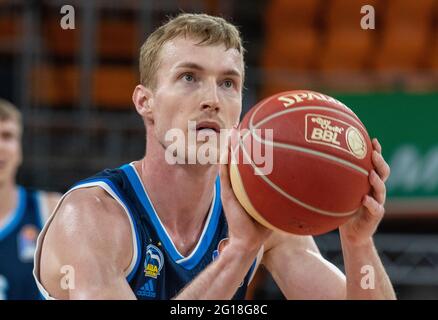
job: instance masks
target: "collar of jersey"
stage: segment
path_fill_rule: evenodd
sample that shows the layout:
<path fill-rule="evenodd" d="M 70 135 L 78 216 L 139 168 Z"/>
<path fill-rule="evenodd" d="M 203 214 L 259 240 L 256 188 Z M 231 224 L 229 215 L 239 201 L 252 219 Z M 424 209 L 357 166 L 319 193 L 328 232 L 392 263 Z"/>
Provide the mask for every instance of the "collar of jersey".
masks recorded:
<path fill-rule="evenodd" d="M 7 237 L 16 227 L 20 222 L 25 212 L 26 200 L 25 202 L 26 196 L 26 191 L 23 187 L 19 186 L 18 187 L 18 203 L 14 211 L 11 216 L 7 218 L 7 220 L 0 229 L 0 241 Z"/>
<path fill-rule="evenodd" d="M 212 204 L 200 238 L 195 248 L 190 254 L 189 256 L 184 257 L 177 249 L 157 214 L 155 209 L 144 186 L 141 181 L 133 163 L 122 166 L 121 168 L 126 174 L 140 201 L 156 230 L 163 245 L 174 261 L 181 266 L 187 269 L 192 269 L 197 265 L 207 252 L 215 234 L 222 208 L 220 193 L 220 181 L 218 176 L 216 179 Z"/>

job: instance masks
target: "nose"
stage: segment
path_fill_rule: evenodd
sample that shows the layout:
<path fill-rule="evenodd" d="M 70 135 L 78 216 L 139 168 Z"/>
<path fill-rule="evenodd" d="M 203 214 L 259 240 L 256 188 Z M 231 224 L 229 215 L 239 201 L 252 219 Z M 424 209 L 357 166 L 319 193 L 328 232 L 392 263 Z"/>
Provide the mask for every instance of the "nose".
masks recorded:
<path fill-rule="evenodd" d="M 201 105 L 202 110 L 207 110 L 207 109 L 215 111 L 219 111 L 219 100 L 216 82 L 214 81 L 210 81 L 205 85 L 205 89 L 202 94 Z"/>

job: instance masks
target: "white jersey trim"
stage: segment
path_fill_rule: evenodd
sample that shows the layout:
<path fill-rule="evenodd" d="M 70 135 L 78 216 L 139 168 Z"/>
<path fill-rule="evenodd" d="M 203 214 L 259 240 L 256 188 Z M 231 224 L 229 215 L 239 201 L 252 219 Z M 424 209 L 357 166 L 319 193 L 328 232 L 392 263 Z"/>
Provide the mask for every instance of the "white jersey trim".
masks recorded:
<path fill-rule="evenodd" d="M 112 197 L 117 201 L 124 210 L 130 223 L 132 234 L 133 255 L 129 267 L 124 271 L 126 279 L 133 272 L 139 257 L 137 238 L 136 236 L 137 232 L 128 209 L 123 202 L 109 185 L 103 181 L 95 181 L 81 184 L 74 187 L 65 193 L 58 202 L 53 212 L 45 224 L 43 229 L 37 239 L 37 245 L 34 258 L 34 266 L 33 275 L 41 295 L 47 300 L 56 300 L 56 298 L 51 297 L 49 293 L 45 289 L 41 283 L 39 278 L 40 270 L 40 260 L 42 243 L 48 228 L 64 198 L 73 191 L 78 189 L 92 187 L 99 187 L 103 189 Z"/>

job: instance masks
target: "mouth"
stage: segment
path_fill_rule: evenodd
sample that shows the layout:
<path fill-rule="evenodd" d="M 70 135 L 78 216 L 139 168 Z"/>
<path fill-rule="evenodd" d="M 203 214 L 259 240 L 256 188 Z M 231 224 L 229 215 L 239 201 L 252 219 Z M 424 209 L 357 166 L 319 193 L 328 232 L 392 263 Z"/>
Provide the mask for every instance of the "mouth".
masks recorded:
<path fill-rule="evenodd" d="M 203 122 L 199 122 L 196 126 L 196 130 L 197 132 L 201 132 L 208 133 L 208 132 L 213 133 L 220 133 L 220 129 L 221 129 L 220 125 L 216 122 L 212 121 L 201 121 Z"/>

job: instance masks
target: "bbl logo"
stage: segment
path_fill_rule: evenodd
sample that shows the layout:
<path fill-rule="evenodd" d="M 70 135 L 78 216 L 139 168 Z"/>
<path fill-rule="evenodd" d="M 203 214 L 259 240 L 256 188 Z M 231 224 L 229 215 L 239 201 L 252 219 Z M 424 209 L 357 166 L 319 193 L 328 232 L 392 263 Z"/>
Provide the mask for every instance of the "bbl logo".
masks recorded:
<path fill-rule="evenodd" d="M 343 121 L 323 115 L 313 114 L 307 114 L 305 120 L 305 129 L 306 133 L 305 140 L 310 143 L 314 143 L 326 145 L 348 153 L 359 159 L 363 159 L 367 153 L 367 148 L 365 140 L 362 134 L 358 129 Z"/>
<path fill-rule="evenodd" d="M 157 279 L 158 275 L 159 275 L 164 263 L 164 257 L 161 251 L 155 246 L 151 244 L 149 244 L 146 248 L 146 256 L 145 260 L 144 267 L 145 276 Z"/>

